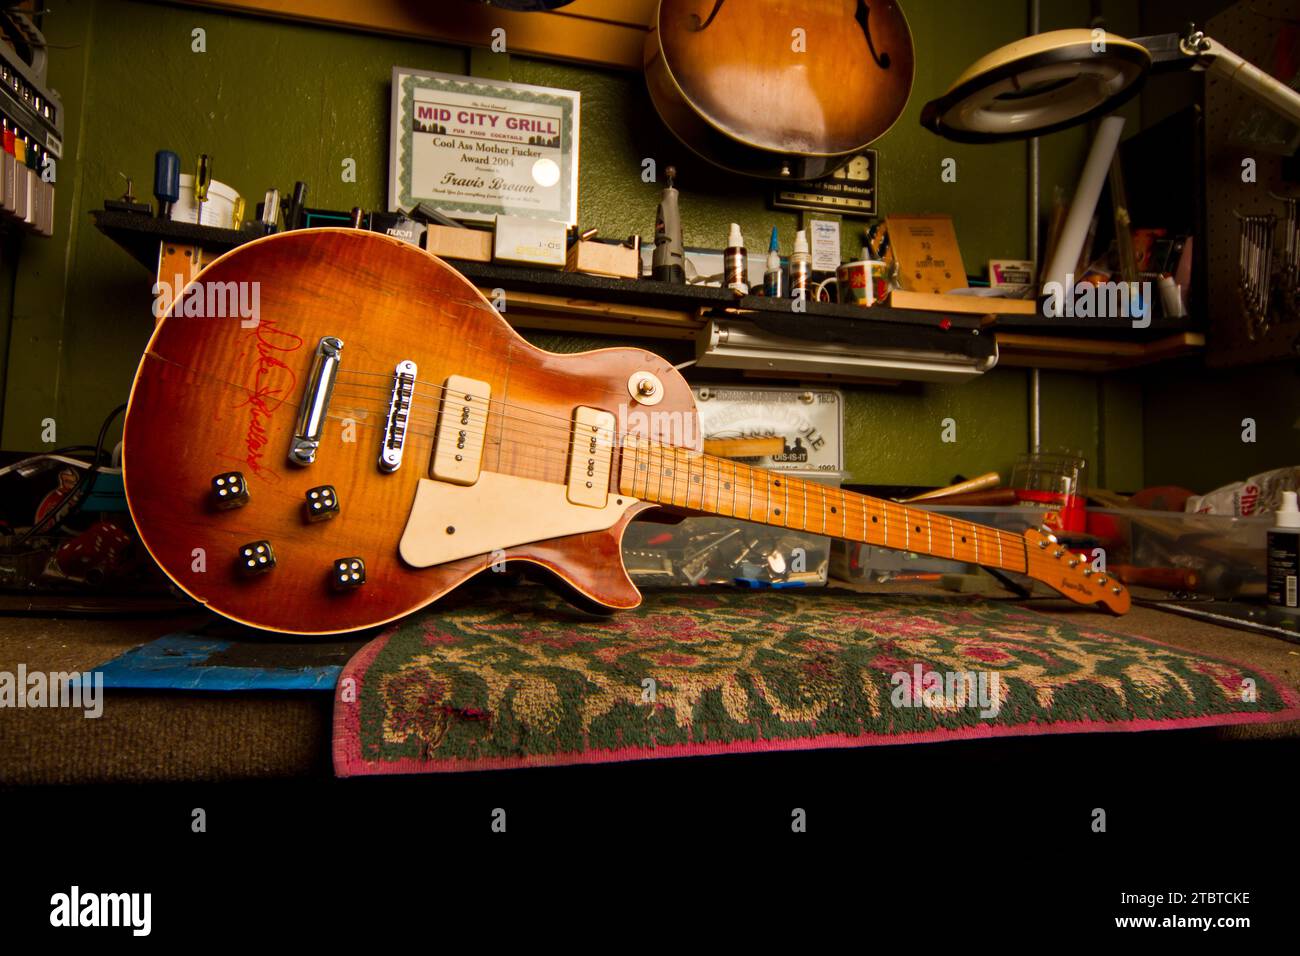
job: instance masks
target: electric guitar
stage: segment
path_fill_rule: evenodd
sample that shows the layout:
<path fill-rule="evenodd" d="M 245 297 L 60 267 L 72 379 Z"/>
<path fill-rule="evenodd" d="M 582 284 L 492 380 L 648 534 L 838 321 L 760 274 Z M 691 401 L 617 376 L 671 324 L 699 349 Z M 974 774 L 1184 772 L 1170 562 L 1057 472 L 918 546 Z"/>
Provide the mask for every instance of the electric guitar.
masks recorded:
<path fill-rule="evenodd" d="M 623 567 L 620 542 L 628 522 L 649 509 L 728 516 L 1029 574 L 1077 602 L 1125 612 L 1130 598 L 1123 586 L 1036 530 L 1017 535 L 702 454 L 695 402 L 686 381 L 665 359 L 637 347 L 563 355 L 540 350 L 519 337 L 472 284 L 439 258 L 380 233 L 331 228 L 294 231 L 243 244 L 211 263 L 179 297 L 154 331 L 134 381 L 124 432 L 124 481 L 131 514 L 151 555 L 181 589 L 219 614 L 256 627 L 303 635 L 347 632 L 388 622 L 424 606 L 484 569 L 524 561 L 548 569 L 583 603 L 610 610 L 635 607 L 641 596 Z"/>

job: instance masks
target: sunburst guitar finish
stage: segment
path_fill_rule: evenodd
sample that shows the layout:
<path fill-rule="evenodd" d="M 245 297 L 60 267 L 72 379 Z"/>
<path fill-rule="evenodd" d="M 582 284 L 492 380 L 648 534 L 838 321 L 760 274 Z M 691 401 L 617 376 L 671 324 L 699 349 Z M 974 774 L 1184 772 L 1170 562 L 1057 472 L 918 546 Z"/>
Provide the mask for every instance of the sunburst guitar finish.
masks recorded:
<path fill-rule="evenodd" d="M 627 523 L 647 508 L 724 515 L 992 565 L 1038 577 L 1076 601 L 1126 610 L 1129 597 L 1117 583 L 1094 574 L 1045 534 L 1012 535 L 714 458 L 699 452 L 697 415 L 689 386 L 665 358 L 635 347 L 562 355 L 542 351 L 519 337 L 469 281 L 440 259 L 395 239 L 360 230 L 314 228 L 268 237 L 240 246 L 209 265 L 156 328 L 136 375 L 124 429 L 124 475 L 130 512 L 151 555 L 181 589 L 216 612 L 252 626 L 303 636 L 351 631 L 390 621 L 423 607 L 476 573 L 525 561 L 546 568 L 586 604 L 613 610 L 634 607 L 641 598 L 622 565 L 620 542 Z M 256 302 L 256 314 L 196 317 L 180 305 L 196 294 L 207 303 Z"/>

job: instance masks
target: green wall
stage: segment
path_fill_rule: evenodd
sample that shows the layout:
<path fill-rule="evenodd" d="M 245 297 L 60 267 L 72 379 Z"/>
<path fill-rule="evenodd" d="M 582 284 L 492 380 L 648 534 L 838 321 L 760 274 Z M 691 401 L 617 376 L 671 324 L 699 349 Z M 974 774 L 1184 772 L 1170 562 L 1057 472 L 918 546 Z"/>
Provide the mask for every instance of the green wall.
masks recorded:
<path fill-rule="evenodd" d="M 104 412 L 124 399 L 151 325 L 148 275 L 95 228 L 87 213 L 123 191 L 122 173 L 134 177 L 137 193 L 149 198 L 154 150 L 171 147 L 187 169 L 200 151 L 212 155 L 214 177 L 232 185 L 255 204 L 266 188 L 305 180 L 311 206 L 378 208 L 385 202 L 390 68 L 394 65 L 453 72 L 470 70 L 469 51 L 426 43 L 128 0 L 48 0 L 45 24 L 51 47 L 51 78 L 64 97 L 69 123 L 59 185 L 59 225 L 53 240 L 23 239 L 10 308 L 0 319 L 9 324 L 1 445 L 8 448 L 38 448 L 42 418 L 56 417 L 60 444 L 92 440 Z M 918 68 L 911 103 L 893 130 L 879 141 L 884 212 L 947 212 L 953 214 L 967 269 L 977 273 L 989 257 L 1023 257 L 1026 252 L 1026 146 L 963 146 L 935 137 L 919 127 L 920 108 L 977 57 L 1025 32 L 1024 0 L 972 5 L 960 0 L 910 0 L 905 6 L 915 38 Z M 474 65 L 522 82 L 580 89 L 583 93 L 580 221 L 607 236 L 650 235 L 660 185 L 640 181 L 643 157 L 678 166 L 686 244 L 719 246 L 731 220 L 741 224 L 751 249 L 761 249 L 773 224 L 789 242 L 797 216 L 767 209 L 767 187 L 721 173 L 690 155 L 658 123 L 638 74 L 588 69 L 518 57 L 495 61 L 480 51 Z M 1008 469 L 1015 455 L 1028 447 L 1028 372 L 999 369 L 968 385 L 850 389 L 846 412 L 849 467 L 859 482 L 943 483 L 955 474 Z M 1043 373 L 1043 444 L 1081 450 L 1093 466 L 1092 480 L 1114 487 L 1138 488 L 1143 480 L 1141 391 L 1131 379 Z M 1068 132 L 1043 140 L 1043 194 L 1074 181 L 1086 136 Z M 1087 3 L 1045 2 L 1043 28 L 1086 20 Z M 860 241 L 853 220 L 843 224 L 845 253 L 855 253 Z M 952 416 L 959 424 L 956 444 L 940 441 L 941 421 Z M 940 181 L 940 162 L 957 159 L 957 182 Z M 205 29 L 207 53 L 191 53 L 191 30 Z M 356 183 L 341 181 L 341 162 L 356 159 Z"/>

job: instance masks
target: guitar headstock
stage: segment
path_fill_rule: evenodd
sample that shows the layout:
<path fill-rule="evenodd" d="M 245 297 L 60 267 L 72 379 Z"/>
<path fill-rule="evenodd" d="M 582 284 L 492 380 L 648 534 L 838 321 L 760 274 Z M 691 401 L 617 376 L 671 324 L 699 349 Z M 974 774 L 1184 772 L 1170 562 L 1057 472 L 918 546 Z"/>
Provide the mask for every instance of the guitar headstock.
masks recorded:
<path fill-rule="evenodd" d="M 1128 611 L 1131 601 L 1129 592 L 1122 582 L 1109 573 L 1093 570 L 1091 563 L 1059 542 L 1054 534 L 1041 529 L 1030 529 L 1025 532 L 1028 553 L 1027 574 L 1032 578 L 1042 582 L 1071 600 L 1084 605 L 1098 604 L 1117 615 Z"/>

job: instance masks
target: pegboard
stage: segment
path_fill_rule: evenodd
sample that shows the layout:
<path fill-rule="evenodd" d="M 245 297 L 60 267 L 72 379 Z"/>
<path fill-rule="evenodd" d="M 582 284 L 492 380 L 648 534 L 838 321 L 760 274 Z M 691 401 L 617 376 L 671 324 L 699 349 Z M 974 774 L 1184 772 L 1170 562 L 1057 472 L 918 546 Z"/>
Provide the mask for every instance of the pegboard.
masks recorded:
<path fill-rule="evenodd" d="M 1264 141 L 1277 142 L 1280 124 L 1253 127 L 1246 120 L 1264 107 L 1229 81 L 1207 74 L 1205 96 L 1207 262 L 1209 298 L 1209 327 L 1207 363 L 1213 366 L 1245 365 L 1292 357 L 1300 330 L 1300 295 L 1291 314 L 1274 304 L 1269 328 L 1252 342 L 1248 334 L 1248 322 L 1238 289 L 1240 231 L 1237 216 L 1272 213 L 1279 218 L 1274 237 L 1274 287 L 1278 288 L 1285 241 L 1285 205 L 1269 195 L 1300 196 L 1300 183 L 1283 180 L 1283 155 Z M 1274 72 L 1280 48 L 1300 46 L 1300 0 L 1241 0 L 1205 23 L 1205 34 L 1265 71 Z M 1255 182 L 1243 182 L 1243 159 L 1255 159 Z"/>

